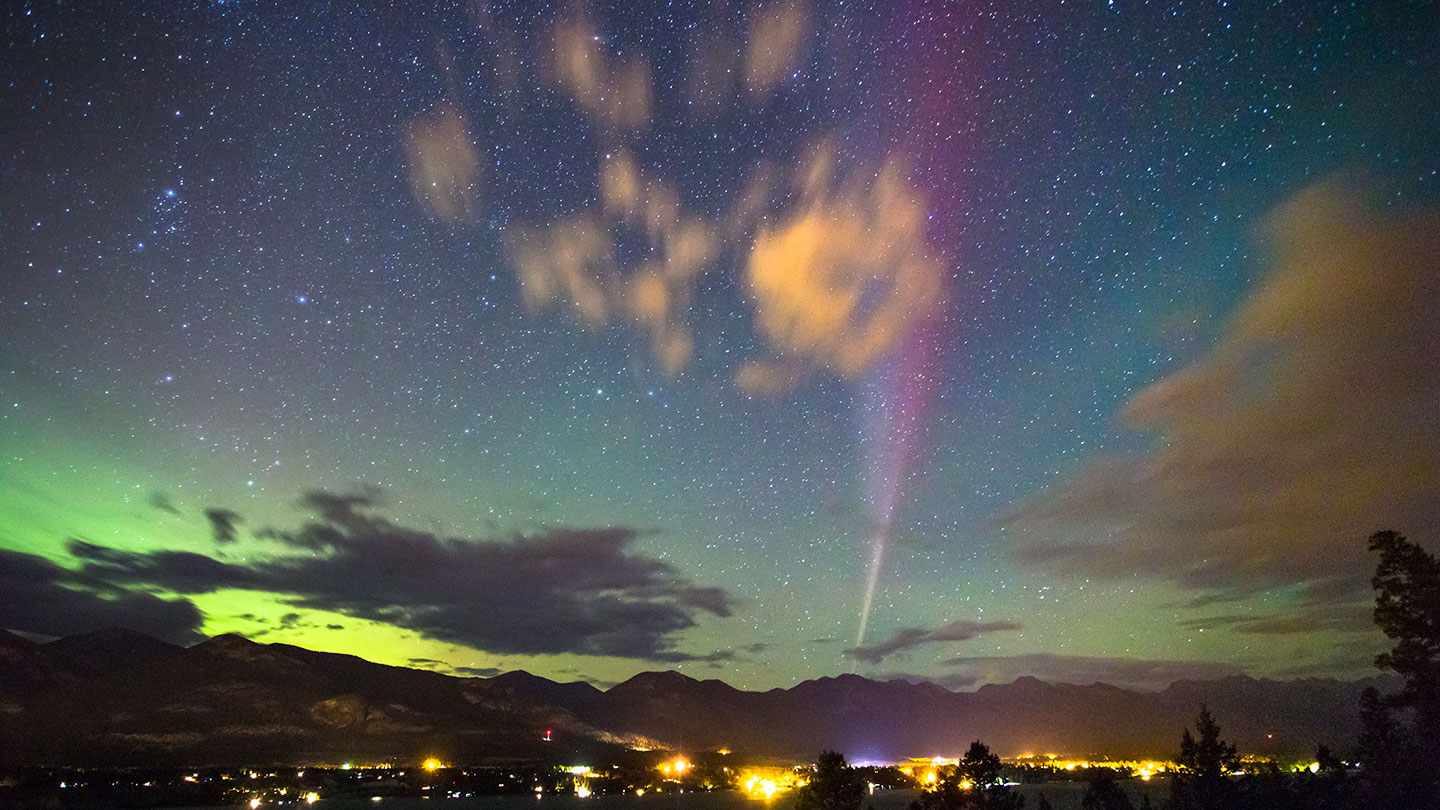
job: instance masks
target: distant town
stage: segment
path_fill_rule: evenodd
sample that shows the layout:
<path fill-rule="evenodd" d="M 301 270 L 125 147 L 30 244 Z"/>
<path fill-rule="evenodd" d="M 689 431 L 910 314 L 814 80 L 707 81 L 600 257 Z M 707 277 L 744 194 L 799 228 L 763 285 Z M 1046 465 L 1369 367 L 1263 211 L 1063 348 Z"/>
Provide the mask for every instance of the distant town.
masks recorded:
<path fill-rule="evenodd" d="M 693 754 L 638 750 L 627 751 L 621 762 L 558 764 L 526 763 L 459 765 L 434 756 L 420 761 L 352 762 L 283 766 L 176 769 L 129 768 L 125 769 L 23 768 L 0 774 L 0 807 L 66 807 L 283 806 L 312 804 L 324 800 L 383 800 L 393 798 L 463 798 L 516 795 L 589 797 L 713 792 L 724 791 L 759 800 L 773 799 L 804 786 L 813 774 L 813 765 L 752 758 L 724 749 Z M 1115 780 L 1161 780 L 1178 768 L 1174 761 L 1071 758 L 1060 754 L 1027 753 L 1002 759 L 1005 784 L 1030 785 L 1052 782 L 1090 782 L 1102 773 Z M 960 763 L 958 758 L 940 756 L 887 763 L 857 762 L 853 769 L 869 795 L 885 791 L 925 791 Z M 1316 772 L 1321 763 L 1310 761 L 1279 762 L 1266 757 L 1242 756 L 1235 775 L 1259 771 Z"/>

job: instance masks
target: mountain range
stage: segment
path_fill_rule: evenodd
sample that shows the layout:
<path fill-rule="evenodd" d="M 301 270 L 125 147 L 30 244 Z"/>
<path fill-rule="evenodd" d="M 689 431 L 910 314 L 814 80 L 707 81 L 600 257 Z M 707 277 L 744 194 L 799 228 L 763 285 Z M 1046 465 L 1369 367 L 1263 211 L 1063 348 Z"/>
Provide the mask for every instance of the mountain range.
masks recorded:
<path fill-rule="evenodd" d="M 129 630 L 105 630 L 40 644 L 0 630 L 0 765 L 181 765 L 406 761 L 434 755 L 455 762 L 536 760 L 562 762 L 597 761 L 628 748 L 669 748 L 688 753 L 726 748 L 752 756 L 807 761 L 822 749 L 837 749 L 856 762 L 901 760 L 913 756 L 954 755 L 978 738 L 1003 755 L 1056 752 L 1074 755 L 1170 757 L 1203 703 L 1220 722 L 1225 737 L 1243 752 L 1304 756 L 1322 742 L 1343 751 L 1358 734 L 1358 695 L 1367 684 L 1386 684 L 1379 678 L 1356 682 L 1315 679 L 1280 681 L 1237 676 L 1207 681 L 1179 680 L 1160 692 L 1142 692 L 1110 686 L 1049 683 L 1028 677 L 958 693 L 928 682 L 878 681 L 854 675 L 821 678 L 763 692 L 739 690 L 719 680 L 698 680 L 673 671 L 642 673 L 604 691 L 584 682 L 558 683 L 520 670 L 477 679 L 378 664 L 352 656 L 221 635 L 184 649 Z"/>

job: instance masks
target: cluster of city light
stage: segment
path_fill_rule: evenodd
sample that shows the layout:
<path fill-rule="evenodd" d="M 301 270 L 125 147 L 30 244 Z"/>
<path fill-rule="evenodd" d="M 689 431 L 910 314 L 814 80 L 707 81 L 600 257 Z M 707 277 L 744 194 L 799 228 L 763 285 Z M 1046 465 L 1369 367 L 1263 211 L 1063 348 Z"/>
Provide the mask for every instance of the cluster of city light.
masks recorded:
<path fill-rule="evenodd" d="M 1106 769 L 1144 781 L 1178 770 L 1173 760 L 1069 759 L 1057 754 L 1026 754 L 1002 760 L 1010 765 L 1081 773 L 1093 769 Z M 725 767 L 723 776 L 716 772 L 714 781 L 695 782 L 696 789 L 709 790 L 720 784 L 738 785 L 748 799 L 771 800 L 778 794 L 804 784 L 812 769 L 805 767 L 773 767 L 747 766 L 738 774 Z M 256 784 L 261 778 L 268 780 L 289 774 L 242 769 L 238 772 L 225 772 L 204 776 L 204 781 L 239 781 L 245 783 L 241 800 L 254 810 L 272 804 L 315 804 L 321 796 L 296 785 L 288 786 Z M 932 788 L 943 780 L 967 792 L 978 787 L 955 771 L 961 760 L 936 755 L 892 764 L 866 763 L 866 767 L 893 767 L 922 787 Z M 536 798 L 551 789 L 566 792 L 568 787 L 578 799 L 596 796 L 595 780 L 609 778 L 607 773 L 597 773 L 589 765 L 576 765 L 558 769 L 571 775 L 568 785 L 562 783 L 550 788 L 537 784 L 532 785 Z M 694 764 L 682 756 L 674 756 L 653 766 L 670 785 L 686 786 L 710 770 Z M 394 764 L 360 765 L 344 762 L 343 769 L 385 770 L 379 777 L 400 778 L 406 774 Z M 1274 766 L 1274 759 L 1252 754 L 1240 758 L 1240 767 L 1230 773 L 1243 776 L 1251 766 L 1263 763 Z M 1296 772 L 1319 773 L 1322 763 L 1307 760 L 1287 763 L 1281 766 Z M 434 757 L 420 763 L 420 771 L 434 772 L 453 767 Z M 636 796 L 644 796 L 656 786 L 641 787 L 631 784 L 626 790 Z M 202 777 L 197 772 L 181 776 L 183 782 L 200 782 Z M 883 784 L 867 783 L 868 791 L 873 794 Z M 294 770 L 295 779 L 304 779 L 306 770 Z M 61 788 L 76 786 L 66 782 L 59 782 Z M 460 798 L 458 790 L 447 795 Z M 717 752 L 723 755 L 730 752 L 723 749 Z M 421 791 L 431 790 L 428 784 Z"/>
<path fill-rule="evenodd" d="M 752 774 L 744 783 L 747 794 L 753 797 L 773 798 L 778 789 L 777 783 L 771 779 L 766 779 Z"/>
<path fill-rule="evenodd" d="M 752 799 L 771 799 L 778 793 L 790 790 L 804 783 L 805 775 L 792 768 L 757 766 L 746 769 L 743 773 L 737 774 L 737 782 L 743 790 L 744 795 Z"/>
<path fill-rule="evenodd" d="M 938 782 L 941 768 L 958 765 L 959 761 L 957 758 L 949 758 L 941 756 L 933 756 L 928 758 L 914 758 L 907 764 L 900 765 L 899 770 L 907 776 L 916 780 L 923 785 L 933 785 Z"/>
<path fill-rule="evenodd" d="M 1015 765 L 1035 765 L 1071 771 L 1098 768 L 1127 772 L 1143 781 L 1148 781 L 1157 774 L 1175 770 L 1175 763 L 1152 760 L 1077 760 L 1065 759 L 1055 754 L 1036 755 L 1027 753 L 1015 759 Z"/>
<path fill-rule="evenodd" d="M 565 768 L 574 778 L 574 793 L 579 798 L 590 798 L 593 794 L 593 790 L 590 786 L 590 780 L 603 775 L 596 772 L 588 765 L 577 765 Z"/>
<path fill-rule="evenodd" d="M 300 798 L 304 803 L 308 805 L 316 803 L 319 799 L 319 793 L 312 791 L 302 794 Z M 260 796 L 252 796 L 248 802 L 248 807 L 254 810 L 262 805 L 263 801 Z M 282 799 L 287 791 L 286 789 L 280 789 L 278 792 Z"/>

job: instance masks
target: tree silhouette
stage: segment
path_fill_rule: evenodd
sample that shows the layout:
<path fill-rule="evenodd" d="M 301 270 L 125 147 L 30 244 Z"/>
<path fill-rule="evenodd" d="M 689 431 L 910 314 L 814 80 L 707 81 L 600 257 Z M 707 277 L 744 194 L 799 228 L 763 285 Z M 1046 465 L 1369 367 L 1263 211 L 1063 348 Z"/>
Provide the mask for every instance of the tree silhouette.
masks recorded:
<path fill-rule="evenodd" d="M 1413 710 L 1415 729 L 1420 739 L 1430 741 L 1440 737 L 1440 565 L 1434 557 L 1396 532 L 1387 530 L 1374 533 L 1369 540 L 1369 550 L 1381 553 L 1372 584 L 1376 592 L 1375 623 L 1396 645 L 1391 651 L 1377 656 L 1376 666 L 1392 670 L 1404 678 L 1404 687 L 1391 701 L 1393 705 Z"/>
<path fill-rule="evenodd" d="M 1396 645 L 1376 658 L 1377 668 L 1392 670 L 1405 679 L 1398 693 L 1382 697 L 1374 688 L 1367 688 L 1361 699 L 1362 794 L 1376 806 L 1429 807 L 1440 803 L 1440 778 L 1433 764 L 1440 755 L 1440 563 L 1430 554 L 1395 531 L 1383 530 L 1370 535 L 1368 548 L 1380 554 L 1372 584 L 1376 592 L 1375 623 Z"/>
<path fill-rule="evenodd" d="M 815 772 L 808 782 L 797 791 L 795 810 L 859 810 L 863 802 L 864 787 L 858 773 L 848 765 L 843 755 L 835 751 L 827 750 L 820 753 Z"/>
<path fill-rule="evenodd" d="M 1226 777 L 1238 764 L 1237 749 L 1220 738 L 1220 727 L 1203 704 L 1195 724 L 1199 740 L 1192 736 L 1188 728 L 1182 732 L 1181 749 L 1177 762 L 1178 770 L 1171 784 L 1173 805 L 1184 810 L 1224 810 L 1235 806 L 1235 791 Z"/>
<path fill-rule="evenodd" d="M 1024 797 L 1012 791 L 1003 781 L 1000 758 L 979 740 L 973 742 L 959 763 L 940 777 L 932 788 L 924 793 L 919 801 L 914 804 L 923 810 L 1018 810 L 1024 806 Z"/>
<path fill-rule="evenodd" d="M 1000 784 L 1002 780 L 1001 773 L 1001 761 L 983 742 L 976 740 L 970 746 L 965 755 L 958 764 L 957 773 L 960 778 L 979 788 L 984 788 Z"/>
<path fill-rule="evenodd" d="M 1134 810 L 1134 806 L 1130 798 L 1117 783 L 1114 773 L 1106 767 L 1093 770 L 1092 777 L 1082 798 L 1082 810 Z"/>
<path fill-rule="evenodd" d="M 1306 771 L 1299 774 L 1292 790 L 1293 797 L 1288 805 L 1306 810 L 1348 810 L 1356 807 L 1353 781 L 1347 773 L 1345 764 L 1324 745 L 1320 745 L 1315 753 L 1316 765 L 1313 772 Z M 1261 807 L 1266 805 L 1252 800 L 1251 806 Z M 1279 802 L 1271 801 L 1269 806 L 1279 806 Z"/>

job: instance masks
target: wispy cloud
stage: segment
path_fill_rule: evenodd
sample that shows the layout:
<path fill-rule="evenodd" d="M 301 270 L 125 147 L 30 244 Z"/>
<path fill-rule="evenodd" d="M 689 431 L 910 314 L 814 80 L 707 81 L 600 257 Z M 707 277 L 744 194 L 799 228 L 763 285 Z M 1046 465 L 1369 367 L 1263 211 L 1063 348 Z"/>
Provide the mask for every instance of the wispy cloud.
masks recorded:
<path fill-rule="evenodd" d="M 465 115 L 454 105 L 442 104 L 411 121 L 405 132 L 404 145 L 409 166 L 409 177 L 412 194 L 418 204 L 430 215 L 442 221 L 458 224 L 470 223 L 477 219 L 480 209 L 479 204 L 480 156 Z"/>
<path fill-rule="evenodd" d="M 214 542 L 222 544 L 234 542 L 238 537 L 238 525 L 242 520 L 240 515 L 232 510 L 224 508 L 212 507 L 204 510 L 204 515 L 211 524 Z"/>
<path fill-rule="evenodd" d="M 891 656 L 925 646 L 942 643 L 967 641 L 989 633 L 1011 631 L 1022 629 L 1022 625 L 1012 621 L 981 621 L 957 620 L 932 629 L 913 627 L 903 627 L 898 629 L 886 640 L 872 644 L 847 649 L 846 653 L 853 658 L 870 663 L 879 663 Z"/>
<path fill-rule="evenodd" d="M 1244 673 L 1239 667 L 1224 662 L 1188 660 L 1077 656 L 1042 653 L 1007 656 L 963 656 L 950 659 L 945 665 L 951 672 L 932 680 L 950 688 L 963 688 L 984 683 L 1007 683 L 1025 675 L 1054 683 L 1090 684 L 1100 682 L 1120 687 L 1145 690 L 1159 690 L 1180 679 L 1215 679 Z"/>
<path fill-rule="evenodd" d="M 559 18 L 550 29 L 546 76 L 611 143 L 597 157 L 596 202 L 543 225 L 518 224 L 506 229 L 506 251 L 519 276 L 526 304 L 535 312 L 560 312 L 591 329 L 631 323 L 647 335 L 657 367 L 672 378 L 690 365 L 698 348 L 692 325 L 692 306 L 705 273 L 743 274 L 723 281 L 742 288 L 752 312 L 757 351 L 736 370 L 735 383 L 747 394 L 778 395 L 817 371 L 856 380 L 897 348 L 915 325 L 939 312 L 944 284 L 944 263 L 927 245 L 928 209 L 902 159 L 854 160 L 831 141 L 816 137 L 807 154 L 784 165 L 762 160 L 738 177 L 721 213 L 696 214 L 700 208 L 638 150 L 626 145 L 625 131 L 648 128 L 655 113 L 649 62 L 635 52 L 621 57 L 606 47 L 604 33 L 581 6 Z M 763 106 L 781 85 L 794 81 L 813 37 L 809 4 L 800 0 L 779 0 L 753 8 L 743 35 L 718 19 L 710 43 L 701 45 L 692 60 L 689 84 L 702 115 L 715 115 L 743 84 L 748 102 Z"/>

